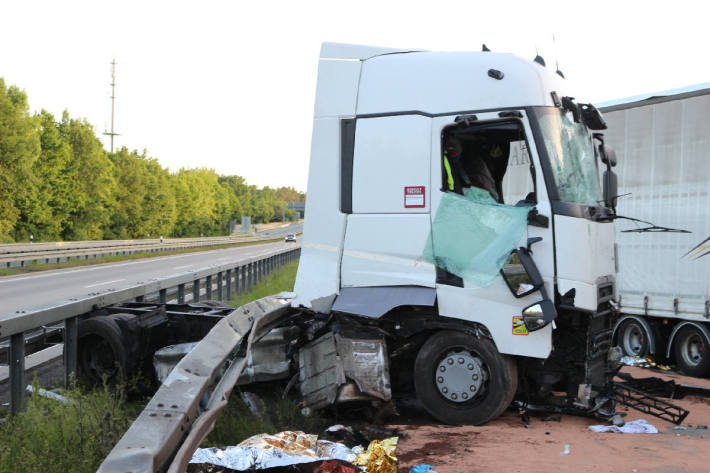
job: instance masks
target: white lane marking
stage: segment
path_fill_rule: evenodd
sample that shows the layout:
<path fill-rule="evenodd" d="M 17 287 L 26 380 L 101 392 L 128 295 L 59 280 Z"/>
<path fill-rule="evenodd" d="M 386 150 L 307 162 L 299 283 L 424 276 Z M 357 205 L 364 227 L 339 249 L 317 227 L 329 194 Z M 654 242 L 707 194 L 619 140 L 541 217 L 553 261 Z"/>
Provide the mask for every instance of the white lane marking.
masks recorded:
<path fill-rule="evenodd" d="M 32 279 L 60 276 L 77 273 L 104 269 L 108 267 L 114 268 L 133 265 L 152 263 L 158 260 L 176 259 L 194 256 L 202 253 L 201 256 L 205 256 L 204 253 L 211 253 L 215 252 L 240 250 L 249 253 L 255 247 L 257 248 L 263 245 L 252 245 L 248 246 L 201 252 L 189 253 L 172 256 L 166 256 L 125 263 L 103 264 L 81 269 L 65 271 L 51 271 L 46 273 L 29 276 L 0 278 L 0 284 Z M 280 243 L 266 243 L 265 245 L 275 246 Z M 241 256 L 251 256 L 247 254 Z"/>
<path fill-rule="evenodd" d="M 172 269 L 180 269 L 189 267 L 193 266 L 192 264 L 188 264 L 188 265 L 177 266 Z"/>
<path fill-rule="evenodd" d="M 126 279 L 117 279 L 119 280 L 114 280 L 100 283 L 84 286 L 85 288 L 89 288 L 113 283 L 118 282 L 124 281 Z"/>

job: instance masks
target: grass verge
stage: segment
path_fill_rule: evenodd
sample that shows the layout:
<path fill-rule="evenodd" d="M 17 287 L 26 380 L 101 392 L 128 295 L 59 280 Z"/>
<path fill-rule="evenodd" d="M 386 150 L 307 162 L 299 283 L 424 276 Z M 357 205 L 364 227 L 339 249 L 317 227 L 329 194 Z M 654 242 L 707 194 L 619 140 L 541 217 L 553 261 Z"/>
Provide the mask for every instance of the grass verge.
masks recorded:
<path fill-rule="evenodd" d="M 128 255 L 109 255 L 87 260 L 72 260 L 60 263 L 38 264 L 33 264 L 25 267 L 5 268 L 0 268 L 0 276 L 8 276 L 29 273 L 52 270 L 117 262 L 121 261 L 174 255 L 178 254 L 199 252 L 230 248 L 255 245 L 283 241 L 282 237 L 276 239 L 245 242 L 197 248 L 192 248 L 169 250 L 161 252 L 138 252 Z"/>
<path fill-rule="evenodd" d="M 142 404 L 129 404 L 121 394 L 104 388 L 89 392 L 82 392 L 75 388 L 62 393 L 71 401 L 66 404 L 34 394 L 27 399 L 24 411 L 0 425 L 0 473 L 22 472 L 33 473 L 85 473 L 94 472 L 142 408 Z"/>
<path fill-rule="evenodd" d="M 260 283 L 246 292 L 238 295 L 229 302 L 230 305 L 237 307 L 264 297 L 286 291 L 292 291 L 294 286 L 298 265 L 298 260 L 288 263 L 276 271 L 265 276 Z"/>

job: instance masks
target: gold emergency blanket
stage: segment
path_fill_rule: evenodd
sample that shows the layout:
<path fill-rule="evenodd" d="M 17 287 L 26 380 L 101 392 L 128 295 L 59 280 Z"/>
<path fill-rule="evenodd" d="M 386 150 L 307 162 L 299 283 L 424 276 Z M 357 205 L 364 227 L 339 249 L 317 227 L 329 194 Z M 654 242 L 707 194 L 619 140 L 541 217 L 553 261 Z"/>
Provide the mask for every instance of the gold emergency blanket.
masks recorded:
<path fill-rule="evenodd" d="M 397 473 L 397 459 L 395 453 L 398 440 L 397 436 L 382 440 L 376 440 L 371 442 L 366 451 L 358 455 L 353 464 L 360 466 L 364 466 L 367 473 Z"/>

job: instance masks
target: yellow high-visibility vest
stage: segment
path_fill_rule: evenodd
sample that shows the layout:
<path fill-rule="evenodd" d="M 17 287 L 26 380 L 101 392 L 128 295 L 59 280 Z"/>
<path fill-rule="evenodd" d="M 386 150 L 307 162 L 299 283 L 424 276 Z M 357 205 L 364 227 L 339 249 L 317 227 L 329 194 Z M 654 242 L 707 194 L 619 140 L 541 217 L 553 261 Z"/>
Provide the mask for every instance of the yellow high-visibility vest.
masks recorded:
<path fill-rule="evenodd" d="M 448 190 L 453 191 L 455 186 L 450 164 L 446 153 L 444 153 L 444 166 L 447 174 L 447 178 Z"/>

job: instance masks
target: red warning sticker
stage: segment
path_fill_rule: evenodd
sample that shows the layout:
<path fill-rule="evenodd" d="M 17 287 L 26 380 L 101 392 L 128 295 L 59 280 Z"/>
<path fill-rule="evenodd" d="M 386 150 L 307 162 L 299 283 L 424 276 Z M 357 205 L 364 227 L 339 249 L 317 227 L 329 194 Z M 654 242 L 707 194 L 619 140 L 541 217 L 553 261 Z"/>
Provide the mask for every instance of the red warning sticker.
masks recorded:
<path fill-rule="evenodd" d="M 404 208 L 425 208 L 425 186 L 404 186 Z"/>

